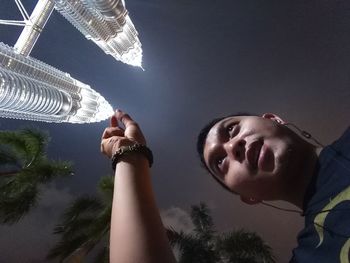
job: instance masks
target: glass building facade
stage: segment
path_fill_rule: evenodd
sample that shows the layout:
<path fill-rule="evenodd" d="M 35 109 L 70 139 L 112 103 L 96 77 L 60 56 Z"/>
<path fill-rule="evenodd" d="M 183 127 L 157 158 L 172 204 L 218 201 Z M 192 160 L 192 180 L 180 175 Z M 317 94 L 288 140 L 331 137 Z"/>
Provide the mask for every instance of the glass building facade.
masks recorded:
<path fill-rule="evenodd" d="M 116 59 L 127 64 L 141 67 L 142 63 L 142 51 L 141 44 L 138 37 L 138 34 L 129 16 L 124 3 L 122 0 L 55 0 L 55 8 L 88 39 L 96 43 L 106 53 L 112 56 Z"/>
<path fill-rule="evenodd" d="M 29 56 L 24 56 L 16 53 L 13 48 L 0 42 L 0 117 L 30 120 L 36 121 L 59 122 L 84 123 L 95 122 L 107 119 L 113 114 L 113 109 L 105 99 L 97 92 L 90 88 L 90 86 L 79 81 L 73 78 L 68 74 Z"/>

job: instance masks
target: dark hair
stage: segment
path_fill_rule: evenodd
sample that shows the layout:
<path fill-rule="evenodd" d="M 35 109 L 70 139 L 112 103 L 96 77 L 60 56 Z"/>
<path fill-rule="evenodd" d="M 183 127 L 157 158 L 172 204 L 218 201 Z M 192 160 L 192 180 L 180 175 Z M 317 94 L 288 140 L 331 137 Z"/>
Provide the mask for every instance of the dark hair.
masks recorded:
<path fill-rule="evenodd" d="M 197 138 L 197 152 L 199 156 L 202 165 L 212 176 L 222 187 L 231 192 L 234 192 L 229 188 L 212 173 L 209 169 L 205 162 L 203 151 L 204 153 L 204 148 L 208 133 L 215 124 L 224 119 L 229 117 L 246 116 L 258 116 L 260 115 L 243 112 L 239 112 L 239 113 L 227 115 L 225 116 L 216 118 L 212 120 L 203 127 L 199 134 Z"/>

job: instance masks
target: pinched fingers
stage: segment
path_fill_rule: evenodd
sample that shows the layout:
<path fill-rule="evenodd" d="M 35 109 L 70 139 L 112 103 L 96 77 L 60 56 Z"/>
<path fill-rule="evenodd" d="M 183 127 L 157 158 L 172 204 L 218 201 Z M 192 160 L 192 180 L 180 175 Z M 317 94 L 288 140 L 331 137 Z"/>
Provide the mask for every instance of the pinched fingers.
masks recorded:
<path fill-rule="evenodd" d="M 111 158 L 114 153 L 122 146 L 129 146 L 137 143 L 146 145 L 145 139 L 139 126 L 129 115 L 119 110 L 117 110 L 115 114 L 111 119 L 110 124 L 111 126 L 106 128 L 103 133 L 101 140 L 101 149 L 100 147 L 101 152 Z M 118 120 L 124 125 L 125 129 L 121 128 L 118 124 Z"/>
<path fill-rule="evenodd" d="M 114 136 L 124 136 L 124 130 L 122 128 L 118 127 L 107 127 L 104 131 L 102 135 L 102 139 L 104 139 Z"/>
<path fill-rule="evenodd" d="M 137 122 L 136 122 L 126 113 L 120 110 L 117 110 L 115 115 L 117 119 L 118 120 L 122 122 L 125 127 L 125 131 L 124 133 L 126 137 L 138 142 L 138 143 L 145 144 L 146 144 L 146 141 L 140 128 Z"/>
<path fill-rule="evenodd" d="M 110 119 L 110 126 L 113 127 L 117 127 L 118 125 L 118 121 L 116 115 L 114 114 Z"/>
<path fill-rule="evenodd" d="M 130 115 L 120 110 L 117 110 L 115 115 L 119 121 L 121 121 L 125 126 L 126 127 L 131 125 L 135 125 L 136 123 L 130 116 Z"/>

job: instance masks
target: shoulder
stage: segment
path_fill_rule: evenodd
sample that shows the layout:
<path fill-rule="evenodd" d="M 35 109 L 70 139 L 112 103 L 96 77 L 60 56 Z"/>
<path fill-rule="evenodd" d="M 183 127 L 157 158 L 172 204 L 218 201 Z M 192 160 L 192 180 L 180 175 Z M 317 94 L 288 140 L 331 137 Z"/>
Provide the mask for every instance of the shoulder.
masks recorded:
<path fill-rule="evenodd" d="M 342 134 L 340 138 L 336 140 L 333 144 L 345 144 L 343 143 L 348 144 L 350 144 L 350 127 L 348 127 L 343 134 Z"/>
<path fill-rule="evenodd" d="M 338 154 L 341 153 L 344 157 L 344 155 L 350 157 L 350 127 L 348 127 L 342 135 L 335 141 L 330 145 Z"/>

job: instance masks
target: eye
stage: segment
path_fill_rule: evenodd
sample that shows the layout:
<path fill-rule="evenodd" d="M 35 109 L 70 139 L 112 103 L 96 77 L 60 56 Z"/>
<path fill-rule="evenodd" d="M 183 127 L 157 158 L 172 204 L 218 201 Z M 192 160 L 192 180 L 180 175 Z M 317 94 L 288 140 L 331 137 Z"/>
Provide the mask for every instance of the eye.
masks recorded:
<path fill-rule="evenodd" d="M 237 133 L 237 125 L 236 123 L 232 123 L 234 124 L 230 124 L 227 128 L 227 131 L 230 136 L 230 138 L 234 137 Z"/>
<path fill-rule="evenodd" d="M 220 171 L 222 170 L 222 166 L 224 162 L 225 158 L 226 157 L 221 157 L 223 158 L 219 158 L 216 163 L 216 165 Z"/>

